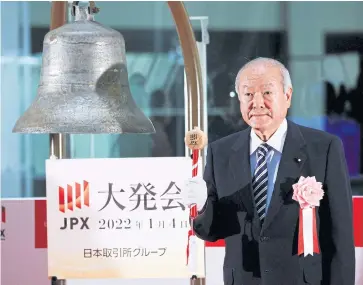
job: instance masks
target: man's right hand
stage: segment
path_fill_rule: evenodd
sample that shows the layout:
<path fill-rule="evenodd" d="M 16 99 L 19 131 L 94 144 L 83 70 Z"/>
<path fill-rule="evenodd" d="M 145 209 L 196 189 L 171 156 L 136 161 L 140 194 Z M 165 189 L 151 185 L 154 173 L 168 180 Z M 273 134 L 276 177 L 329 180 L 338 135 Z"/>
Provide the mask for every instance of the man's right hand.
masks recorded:
<path fill-rule="evenodd" d="M 188 179 L 185 183 L 184 188 L 182 192 L 183 201 L 185 205 L 189 207 L 195 204 L 197 205 L 197 210 L 200 211 L 203 207 L 206 201 L 207 197 L 207 189 L 206 184 L 202 177 L 195 177 Z"/>

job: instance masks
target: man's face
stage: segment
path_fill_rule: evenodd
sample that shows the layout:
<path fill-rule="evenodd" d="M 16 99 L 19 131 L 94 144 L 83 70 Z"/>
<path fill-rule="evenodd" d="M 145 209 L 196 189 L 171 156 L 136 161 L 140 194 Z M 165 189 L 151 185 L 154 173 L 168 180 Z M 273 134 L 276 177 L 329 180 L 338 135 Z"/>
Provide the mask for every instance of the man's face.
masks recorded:
<path fill-rule="evenodd" d="M 291 103 L 292 88 L 284 92 L 283 79 L 280 68 L 272 65 L 256 64 L 246 68 L 239 76 L 239 81 L 238 90 L 240 101 L 240 108 L 243 118 L 252 128 L 261 132 L 274 132 L 279 126 L 287 114 L 287 111 Z"/>

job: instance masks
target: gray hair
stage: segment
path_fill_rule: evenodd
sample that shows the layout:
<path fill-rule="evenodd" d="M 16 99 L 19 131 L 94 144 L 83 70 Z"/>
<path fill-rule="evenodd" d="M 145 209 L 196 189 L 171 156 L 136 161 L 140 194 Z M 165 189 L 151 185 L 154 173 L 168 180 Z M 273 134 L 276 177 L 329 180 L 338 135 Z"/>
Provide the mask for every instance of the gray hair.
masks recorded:
<path fill-rule="evenodd" d="M 235 89 L 238 95 L 239 78 L 242 72 L 247 68 L 253 65 L 257 64 L 261 64 L 265 66 L 270 65 L 276 66 L 280 68 L 282 77 L 283 77 L 283 89 L 285 93 L 287 92 L 289 88 L 292 88 L 292 83 L 291 78 L 289 72 L 285 66 L 280 62 L 274 59 L 268 58 L 259 57 L 250 61 L 241 68 L 238 73 L 236 77 L 235 84 Z"/>

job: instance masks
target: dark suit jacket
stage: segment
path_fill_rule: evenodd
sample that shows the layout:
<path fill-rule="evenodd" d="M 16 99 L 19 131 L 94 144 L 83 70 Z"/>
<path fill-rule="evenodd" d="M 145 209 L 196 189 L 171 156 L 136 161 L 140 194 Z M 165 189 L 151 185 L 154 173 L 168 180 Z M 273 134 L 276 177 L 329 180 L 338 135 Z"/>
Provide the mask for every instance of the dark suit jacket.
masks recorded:
<path fill-rule="evenodd" d="M 225 285 L 298 285 L 303 284 L 322 285 L 354 285 L 355 273 L 355 251 L 353 239 L 352 210 L 352 196 L 344 152 L 340 139 L 327 133 L 304 127 L 288 122 L 288 129 L 270 206 L 264 223 L 261 227 L 254 204 L 252 192 L 249 148 L 250 142 L 250 128 L 214 142 L 209 145 L 207 160 L 204 176 L 208 190 L 207 202 L 193 224 L 197 236 L 206 241 L 214 241 L 225 238 L 226 248 L 223 272 Z M 316 180 L 323 183 L 325 193 L 320 205 L 317 209 L 317 227 L 321 254 L 316 254 L 305 257 L 297 255 L 297 244 L 299 204 L 292 199 L 292 184 L 296 183 L 300 176 L 315 176 Z"/>

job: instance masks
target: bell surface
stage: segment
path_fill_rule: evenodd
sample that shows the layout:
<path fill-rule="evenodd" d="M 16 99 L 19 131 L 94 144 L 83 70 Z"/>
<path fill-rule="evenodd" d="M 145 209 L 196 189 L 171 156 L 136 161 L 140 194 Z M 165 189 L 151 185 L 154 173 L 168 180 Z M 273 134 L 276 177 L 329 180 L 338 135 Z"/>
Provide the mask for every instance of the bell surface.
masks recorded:
<path fill-rule="evenodd" d="M 129 86 L 125 50 L 125 43 L 122 35 L 116 31 L 92 20 L 92 15 L 88 14 L 88 7 L 81 7 L 75 6 L 75 21 L 48 32 L 44 39 L 42 60 L 41 77 L 36 98 L 14 127 L 13 132 L 22 133 L 63 133 L 86 134 L 109 133 L 154 133 L 155 129 L 151 122 L 138 107 L 132 97 Z"/>

